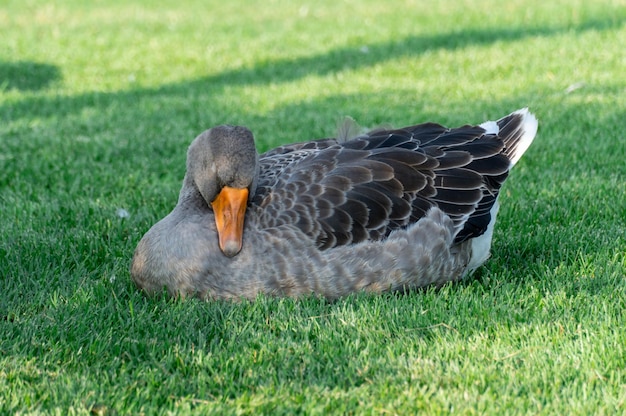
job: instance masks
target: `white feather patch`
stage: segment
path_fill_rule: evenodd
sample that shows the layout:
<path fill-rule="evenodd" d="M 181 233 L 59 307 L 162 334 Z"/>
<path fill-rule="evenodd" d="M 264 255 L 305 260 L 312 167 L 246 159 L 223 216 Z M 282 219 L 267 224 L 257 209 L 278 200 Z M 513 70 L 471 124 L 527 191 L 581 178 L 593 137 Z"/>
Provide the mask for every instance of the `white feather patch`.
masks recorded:
<path fill-rule="evenodd" d="M 472 248 L 471 257 L 463 276 L 471 275 L 475 270 L 486 262 L 490 256 L 491 243 L 499 206 L 498 198 L 496 200 L 490 211 L 491 220 L 487 227 L 486 231 L 482 235 L 471 240 Z"/>
<path fill-rule="evenodd" d="M 494 121 L 487 121 L 479 125 L 486 131 L 486 134 L 498 134 L 499 132 L 499 128 L 498 124 Z"/>
<path fill-rule="evenodd" d="M 538 127 L 538 120 L 533 114 L 529 112 L 528 108 L 524 108 L 511 113 L 521 115 L 522 119 L 520 126 L 520 128 L 523 132 L 521 138 L 519 139 L 515 153 L 511 155 L 511 166 L 515 165 L 531 144 L 536 135 Z"/>

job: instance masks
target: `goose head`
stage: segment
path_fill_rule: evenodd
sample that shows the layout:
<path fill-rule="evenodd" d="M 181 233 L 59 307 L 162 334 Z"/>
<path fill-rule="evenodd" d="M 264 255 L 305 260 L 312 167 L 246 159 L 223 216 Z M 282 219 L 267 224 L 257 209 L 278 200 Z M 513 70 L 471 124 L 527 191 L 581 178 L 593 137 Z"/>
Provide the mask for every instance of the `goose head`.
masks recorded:
<path fill-rule="evenodd" d="M 242 247 L 244 220 L 247 204 L 255 190 L 258 167 L 258 157 L 252 132 L 245 127 L 237 126 L 223 125 L 209 129 L 198 136 L 190 145 L 187 155 L 187 169 L 185 184 L 196 189 L 214 214 L 218 237 L 219 246 L 224 255 L 232 257 L 239 253 Z"/>

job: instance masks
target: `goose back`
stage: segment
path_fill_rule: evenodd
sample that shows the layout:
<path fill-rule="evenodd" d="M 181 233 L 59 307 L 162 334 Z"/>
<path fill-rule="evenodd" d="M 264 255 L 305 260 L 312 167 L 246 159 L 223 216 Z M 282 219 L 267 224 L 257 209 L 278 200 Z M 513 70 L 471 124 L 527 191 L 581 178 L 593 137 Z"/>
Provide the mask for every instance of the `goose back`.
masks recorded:
<path fill-rule="evenodd" d="M 298 228 L 312 238 L 321 250 L 368 240 L 373 241 L 384 239 L 393 231 L 417 222 L 433 207 L 437 207 L 450 217 L 458 230 L 454 238 L 457 243 L 483 234 L 491 220 L 491 210 L 512 163 L 507 139 L 514 144 L 516 139 L 509 137 L 520 120 L 510 119 L 515 114 L 497 122 L 501 133 L 490 133 L 484 127 L 468 125 L 450 129 L 434 123 L 420 124 L 400 129 L 376 130 L 342 143 L 335 139 L 325 139 L 279 147 L 260 156 L 260 174 L 257 191 L 252 200 L 252 207 L 261 226 L 268 228 L 289 224 Z"/>

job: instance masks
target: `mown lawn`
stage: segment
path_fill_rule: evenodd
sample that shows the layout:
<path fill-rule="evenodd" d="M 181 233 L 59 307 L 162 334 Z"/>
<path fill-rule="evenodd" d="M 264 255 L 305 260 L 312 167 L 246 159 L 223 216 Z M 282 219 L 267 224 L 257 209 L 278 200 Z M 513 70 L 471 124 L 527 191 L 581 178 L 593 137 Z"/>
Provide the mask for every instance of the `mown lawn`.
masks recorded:
<path fill-rule="evenodd" d="M 494 0 L 318 1 L 148 1 L 8 0 L 0 8 L 0 414 L 357 414 L 621 414 L 626 412 L 626 53 L 626 3 L 622 0 L 498 1 Z M 540 119 L 539 135 L 504 187 L 491 260 L 470 281 L 403 295 L 353 296 L 331 303 L 313 298 L 296 300 L 263 298 L 237 303 L 145 299 L 131 284 L 128 268 L 134 247 L 148 227 L 172 210 L 183 178 L 186 146 L 201 131 L 217 123 L 245 124 L 255 132 L 261 151 L 286 142 L 333 135 L 337 121 L 347 114 L 366 126 L 387 123 L 398 126 L 429 120 L 454 125 L 494 119 L 527 105 Z"/>

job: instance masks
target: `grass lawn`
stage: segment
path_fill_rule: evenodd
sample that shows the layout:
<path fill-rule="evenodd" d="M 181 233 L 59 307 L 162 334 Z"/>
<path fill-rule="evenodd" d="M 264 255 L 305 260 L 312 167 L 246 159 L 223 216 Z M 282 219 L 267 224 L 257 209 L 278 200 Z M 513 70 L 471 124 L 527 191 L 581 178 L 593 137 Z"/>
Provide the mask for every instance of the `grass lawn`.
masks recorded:
<path fill-rule="evenodd" d="M 497 1 L 493 0 L 317 1 L 153 1 L 5 0 L 0 7 L 0 401 L 0 414 L 345 414 L 626 414 L 626 70 L 626 3 L 622 0 Z M 128 268 L 134 248 L 145 231 L 174 207 L 183 177 L 186 147 L 199 132 L 218 123 L 245 124 L 255 132 L 261 151 L 282 143 L 333 135 L 338 120 L 348 114 L 364 125 L 387 123 L 397 126 L 429 120 L 454 125 L 494 119 L 527 105 L 540 119 L 539 135 L 504 187 L 491 260 L 470 281 L 403 295 L 356 295 L 331 303 L 312 298 L 298 300 L 265 298 L 239 303 L 145 299 L 131 284 Z"/>

